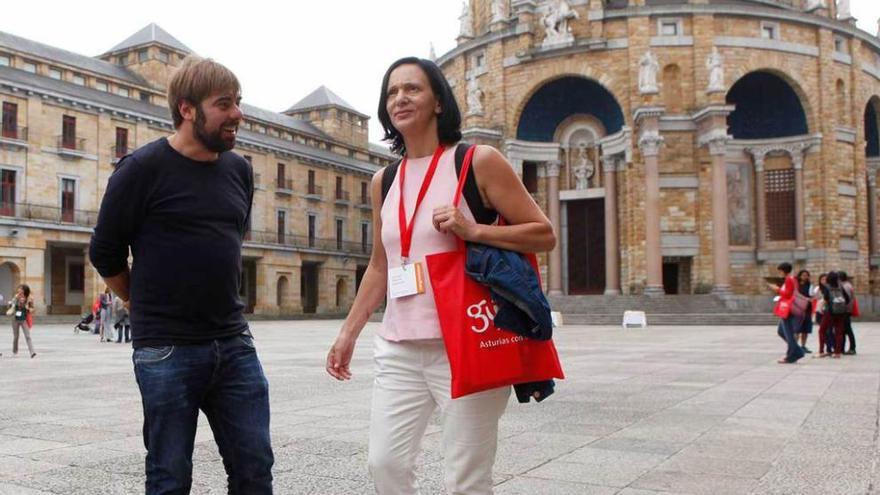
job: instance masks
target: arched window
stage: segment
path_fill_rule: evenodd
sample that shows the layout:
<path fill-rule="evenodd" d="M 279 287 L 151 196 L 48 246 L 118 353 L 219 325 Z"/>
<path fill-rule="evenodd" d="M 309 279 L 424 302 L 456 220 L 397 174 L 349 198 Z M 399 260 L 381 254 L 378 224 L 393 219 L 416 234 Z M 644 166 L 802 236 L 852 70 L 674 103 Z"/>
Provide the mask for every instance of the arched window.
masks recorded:
<path fill-rule="evenodd" d="M 729 132 L 737 139 L 765 139 L 803 135 L 809 133 L 806 113 L 798 95 L 790 84 L 781 77 L 769 72 L 759 71 L 749 73 L 738 80 L 731 88 L 726 97 L 726 102 L 735 106 L 735 110 L 728 117 Z"/>
<path fill-rule="evenodd" d="M 835 91 L 836 101 L 836 112 L 839 124 L 844 125 L 850 125 L 850 123 L 847 100 L 846 89 L 844 81 L 839 78 L 836 83 Z"/>

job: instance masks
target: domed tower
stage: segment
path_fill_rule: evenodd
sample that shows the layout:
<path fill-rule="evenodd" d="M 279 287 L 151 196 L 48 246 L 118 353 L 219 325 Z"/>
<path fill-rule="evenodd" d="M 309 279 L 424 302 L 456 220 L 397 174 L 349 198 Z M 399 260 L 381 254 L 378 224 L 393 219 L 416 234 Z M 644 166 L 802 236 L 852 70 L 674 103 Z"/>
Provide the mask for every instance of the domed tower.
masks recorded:
<path fill-rule="evenodd" d="M 437 59 L 461 102 L 466 139 L 501 148 L 560 233 L 557 248 L 542 259 L 550 294 L 682 294 L 709 293 L 764 301 L 765 278 L 776 275 L 776 265 L 784 260 L 817 273 L 838 268 L 855 275 L 858 291 L 867 292 L 880 260 L 875 183 L 880 160 L 880 39 L 857 28 L 846 1 L 814 0 L 472 0 L 463 6 L 457 47 Z"/>

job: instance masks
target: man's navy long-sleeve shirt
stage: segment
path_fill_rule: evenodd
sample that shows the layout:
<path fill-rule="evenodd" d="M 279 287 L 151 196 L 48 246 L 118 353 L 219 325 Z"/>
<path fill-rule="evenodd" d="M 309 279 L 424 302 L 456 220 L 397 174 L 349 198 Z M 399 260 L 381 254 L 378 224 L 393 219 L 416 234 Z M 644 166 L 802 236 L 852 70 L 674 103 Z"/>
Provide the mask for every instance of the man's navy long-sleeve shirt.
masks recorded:
<path fill-rule="evenodd" d="M 90 245 L 90 260 L 102 277 L 109 277 L 122 273 L 127 265 L 130 246 L 133 259 L 130 282 L 131 320 L 134 347 L 196 343 L 234 335 L 248 330 L 240 297 L 242 240 L 247 227 L 253 196 L 253 174 L 250 164 L 234 152 L 222 152 L 215 162 L 199 162 L 185 157 L 172 148 L 166 139 L 162 138 L 142 147 L 121 161 L 109 180 Z"/>

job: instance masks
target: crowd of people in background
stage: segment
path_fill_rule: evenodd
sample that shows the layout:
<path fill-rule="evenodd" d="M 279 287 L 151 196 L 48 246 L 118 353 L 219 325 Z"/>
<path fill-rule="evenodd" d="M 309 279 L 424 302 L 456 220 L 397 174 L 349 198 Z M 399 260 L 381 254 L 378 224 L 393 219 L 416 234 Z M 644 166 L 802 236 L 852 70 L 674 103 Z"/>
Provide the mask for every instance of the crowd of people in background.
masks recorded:
<path fill-rule="evenodd" d="M 105 287 L 105 291 L 98 295 L 92 305 L 91 312 L 85 315 L 82 319 L 74 328 L 75 333 L 83 331 L 98 335 L 101 342 L 127 343 L 131 341 L 131 326 L 129 318 L 129 313 L 122 299 L 112 293 L 109 287 Z"/>
<path fill-rule="evenodd" d="M 844 354 L 856 355 L 856 341 L 851 320 L 860 313 L 854 288 L 846 271 L 834 271 L 820 274 L 816 282 L 812 281 L 810 272 L 804 269 L 799 271 L 796 277 L 792 276 L 792 265 L 786 262 L 778 265 L 777 268 L 784 281 L 781 285 L 769 284 L 770 288 L 778 295 L 773 313 L 780 317 L 777 334 L 787 343 L 786 354 L 777 361 L 781 364 L 792 364 L 812 352 L 807 346 L 807 341 L 813 330 L 814 325 L 818 325 L 818 352 L 813 356 L 820 358 L 828 357 L 839 358 Z"/>

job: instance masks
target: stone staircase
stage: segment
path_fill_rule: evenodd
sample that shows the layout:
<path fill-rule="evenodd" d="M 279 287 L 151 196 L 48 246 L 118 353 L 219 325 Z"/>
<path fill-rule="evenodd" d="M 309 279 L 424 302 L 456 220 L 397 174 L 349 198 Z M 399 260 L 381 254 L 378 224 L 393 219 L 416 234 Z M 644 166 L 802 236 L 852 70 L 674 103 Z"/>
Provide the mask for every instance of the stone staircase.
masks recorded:
<path fill-rule="evenodd" d="M 671 325 L 775 325 L 778 319 L 766 308 L 762 308 L 749 304 L 734 304 L 714 295 L 617 296 L 594 295 L 596 296 L 552 296 L 548 298 L 553 310 L 562 312 L 564 324 L 595 325 L 621 325 L 624 312 L 628 310 L 645 311 L 649 326 Z"/>

